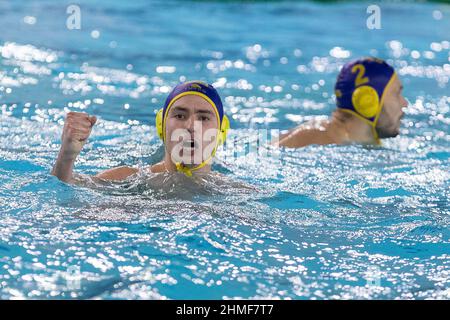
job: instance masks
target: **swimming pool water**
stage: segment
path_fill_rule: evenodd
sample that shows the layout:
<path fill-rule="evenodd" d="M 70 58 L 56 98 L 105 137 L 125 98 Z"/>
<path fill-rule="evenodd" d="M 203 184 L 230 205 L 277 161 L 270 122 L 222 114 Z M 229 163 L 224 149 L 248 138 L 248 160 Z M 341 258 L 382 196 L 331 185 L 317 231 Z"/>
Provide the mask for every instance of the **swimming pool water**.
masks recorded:
<path fill-rule="evenodd" d="M 450 101 L 450 5 L 436 3 L 404 4 L 382 3 L 382 30 L 370 30 L 365 27 L 368 3 L 188 1 L 78 1 L 81 11 L 81 30 L 66 29 L 66 7 L 52 1 L 0 1 L 0 248 L 0 299 L 70 298 L 97 299 L 229 299 L 238 298 L 301 299 L 404 299 L 450 299 L 449 271 Z M 143 176 L 121 183 L 88 187 L 66 185 L 49 174 L 58 151 L 63 120 L 67 110 L 88 112 L 100 118 L 76 166 L 77 173 L 90 174 L 119 165 L 145 165 L 161 160 L 163 150 L 154 128 L 154 112 L 162 105 L 170 87 L 183 79 L 200 79 L 215 83 L 224 99 L 225 109 L 231 120 L 234 141 L 256 141 L 256 129 L 288 129 L 315 116 L 329 116 L 334 108 L 333 81 L 344 62 L 363 55 L 376 55 L 394 64 L 404 84 L 404 94 L 409 101 L 400 136 L 383 141 L 383 147 L 343 146 L 312 146 L 298 150 L 282 149 L 271 158 L 254 153 L 231 156 L 242 144 L 221 149 L 214 169 L 219 173 L 194 182 L 183 176 Z"/>

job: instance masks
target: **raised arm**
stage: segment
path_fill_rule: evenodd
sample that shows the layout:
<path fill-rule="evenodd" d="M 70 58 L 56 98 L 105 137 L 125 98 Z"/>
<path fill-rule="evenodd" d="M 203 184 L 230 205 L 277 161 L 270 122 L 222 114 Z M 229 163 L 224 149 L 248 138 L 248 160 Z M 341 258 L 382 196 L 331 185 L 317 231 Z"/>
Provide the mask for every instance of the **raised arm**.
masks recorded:
<path fill-rule="evenodd" d="M 66 118 L 63 130 L 61 147 L 57 159 L 51 172 L 51 174 L 57 177 L 61 180 L 68 183 L 74 183 L 73 169 L 75 161 L 90 135 L 93 127 L 97 120 L 95 116 L 90 116 L 85 113 L 73 112 L 69 112 L 66 117 Z M 121 167 L 105 171 L 93 177 L 105 180 L 122 180 L 131 175 L 137 172 L 137 169 L 128 167 Z"/>

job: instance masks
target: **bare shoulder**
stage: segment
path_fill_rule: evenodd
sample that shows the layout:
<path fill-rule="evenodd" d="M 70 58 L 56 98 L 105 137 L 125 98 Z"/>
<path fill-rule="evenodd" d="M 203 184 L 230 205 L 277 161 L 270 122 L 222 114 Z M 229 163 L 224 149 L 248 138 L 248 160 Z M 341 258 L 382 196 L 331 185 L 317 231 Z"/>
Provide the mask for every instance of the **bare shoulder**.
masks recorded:
<path fill-rule="evenodd" d="M 158 163 L 144 168 L 144 170 L 145 170 L 152 173 L 159 173 L 167 171 L 163 161 L 162 161 Z"/>
<path fill-rule="evenodd" d="M 281 137 L 280 136 L 279 145 L 280 146 L 295 148 L 301 147 L 313 144 L 327 144 L 331 143 L 326 130 L 328 123 L 325 121 L 313 121 L 299 126 L 287 134 Z"/>
<path fill-rule="evenodd" d="M 106 180 L 118 181 L 123 180 L 139 171 L 137 168 L 123 166 L 121 167 L 114 168 L 101 172 L 94 177 Z"/>

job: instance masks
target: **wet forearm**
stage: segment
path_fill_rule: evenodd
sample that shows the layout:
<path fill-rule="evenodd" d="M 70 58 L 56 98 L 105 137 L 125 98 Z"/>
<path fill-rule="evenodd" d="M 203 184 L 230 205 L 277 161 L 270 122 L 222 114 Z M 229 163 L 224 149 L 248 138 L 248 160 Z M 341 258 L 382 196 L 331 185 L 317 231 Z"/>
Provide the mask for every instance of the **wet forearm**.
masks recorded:
<path fill-rule="evenodd" d="M 73 179 L 73 169 L 76 158 L 70 157 L 65 157 L 63 153 L 61 152 L 60 152 L 57 159 L 51 172 L 51 174 L 55 176 L 62 181 L 70 183 Z"/>

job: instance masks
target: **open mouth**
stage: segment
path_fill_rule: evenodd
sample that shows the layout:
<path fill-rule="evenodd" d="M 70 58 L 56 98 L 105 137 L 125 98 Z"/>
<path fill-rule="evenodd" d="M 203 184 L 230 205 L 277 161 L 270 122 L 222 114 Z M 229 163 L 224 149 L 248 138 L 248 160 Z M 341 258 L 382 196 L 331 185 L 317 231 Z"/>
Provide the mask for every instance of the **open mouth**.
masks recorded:
<path fill-rule="evenodd" d="M 191 139 L 183 141 L 183 148 L 187 149 L 191 149 L 193 150 L 198 148 L 198 144 L 195 139 Z"/>

